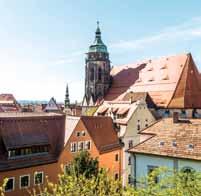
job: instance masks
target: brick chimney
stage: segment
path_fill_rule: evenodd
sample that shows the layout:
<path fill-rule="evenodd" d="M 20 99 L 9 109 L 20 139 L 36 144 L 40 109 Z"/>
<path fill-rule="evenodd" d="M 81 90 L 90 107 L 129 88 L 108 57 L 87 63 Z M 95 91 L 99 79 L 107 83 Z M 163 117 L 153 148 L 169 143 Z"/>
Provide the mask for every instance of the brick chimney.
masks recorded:
<path fill-rule="evenodd" d="M 179 121 L 179 113 L 177 112 L 173 112 L 173 123 L 178 123 Z"/>

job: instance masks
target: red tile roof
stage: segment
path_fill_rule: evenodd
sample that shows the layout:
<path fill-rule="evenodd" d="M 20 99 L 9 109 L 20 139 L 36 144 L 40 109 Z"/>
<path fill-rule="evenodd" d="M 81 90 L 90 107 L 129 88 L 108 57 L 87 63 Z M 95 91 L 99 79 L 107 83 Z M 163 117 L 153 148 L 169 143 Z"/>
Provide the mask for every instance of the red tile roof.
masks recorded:
<path fill-rule="evenodd" d="M 144 131 L 140 132 L 141 136 L 145 135 L 150 136 L 146 140 L 137 145 L 128 151 L 135 153 L 149 154 L 153 155 L 173 157 L 182 158 L 188 159 L 201 160 L 201 128 L 200 130 L 201 124 L 201 119 L 191 119 L 188 121 L 182 121 L 182 120 L 178 123 L 173 123 L 173 118 L 166 118 L 161 120 L 144 130 Z M 189 148 L 189 145 L 193 145 L 193 148 Z M 161 141 L 164 145 L 159 145 Z M 174 147 L 173 143 L 176 144 Z"/>
<path fill-rule="evenodd" d="M 111 70 L 111 74 L 113 78 L 113 82 L 111 87 L 108 93 L 104 99 L 109 101 L 114 100 L 121 100 L 127 92 L 131 91 L 136 92 L 148 92 L 155 104 L 160 107 L 177 108 L 201 108 L 201 103 L 198 98 L 201 96 L 201 84 L 200 75 L 192 58 L 191 54 L 176 55 L 178 56 L 165 57 L 158 59 L 140 63 L 136 64 L 120 66 L 115 67 Z"/>
<path fill-rule="evenodd" d="M 0 112 L 19 112 L 21 108 L 19 104 L 17 102 L 15 98 L 12 94 L 0 94 L 0 105 L 1 109 Z"/>
<path fill-rule="evenodd" d="M 100 153 L 102 153 L 113 150 L 113 149 L 117 149 L 121 147 L 116 131 L 114 130 L 112 118 L 108 117 L 96 116 L 83 116 L 82 115 L 81 120 L 83 123 L 94 142 L 96 146 Z"/>
<path fill-rule="evenodd" d="M 3 101 L 7 102 L 5 101 L 9 102 L 10 101 L 14 103 L 15 101 L 16 103 L 16 100 L 14 96 L 12 95 L 14 94 L 0 94 L 0 102 Z"/>

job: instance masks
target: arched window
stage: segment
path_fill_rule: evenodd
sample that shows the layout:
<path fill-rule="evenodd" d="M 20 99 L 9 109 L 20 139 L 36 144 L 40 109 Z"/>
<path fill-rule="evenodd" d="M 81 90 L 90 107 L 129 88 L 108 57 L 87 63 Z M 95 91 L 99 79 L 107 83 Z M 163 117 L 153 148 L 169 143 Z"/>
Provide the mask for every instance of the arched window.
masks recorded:
<path fill-rule="evenodd" d="M 181 170 L 181 172 L 186 173 L 193 173 L 195 170 L 191 167 L 183 167 Z"/>
<path fill-rule="evenodd" d="M 189 167 L 183 167 L 181 170 L 181 171 L 183 174 L 181 176 L 181 180 L 183 180 L 183 181 L 187 186 L 188 182 L 190 182 L 194 181 L 195 177 L 195 170 L 193 168 Z"/>
<path fill-rule="evenodd" d="M 94 79 L 94 68 L 91 68 L 90 71 L 90 80 L 93 81 Z"/>
<path fill-rule="evenodd" d="M 102 77 L 102 69 L 100 67 L 98 70 L 98 80 L 101 81 Z"/>

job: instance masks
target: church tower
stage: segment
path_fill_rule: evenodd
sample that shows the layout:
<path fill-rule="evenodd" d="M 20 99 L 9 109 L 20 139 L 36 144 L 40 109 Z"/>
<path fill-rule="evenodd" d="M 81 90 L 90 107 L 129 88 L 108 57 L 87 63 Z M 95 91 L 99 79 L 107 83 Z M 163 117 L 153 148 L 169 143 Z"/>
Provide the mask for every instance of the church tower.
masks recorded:
<path fill-rule="evenodd" d="M 95 39 L 93 43 L 89 48 L 89 50 L 86 57 L 85 74 L 85 96 L 86 102 L 89 104 L 92 100 L 94 104 L 98 99 L 102 99 L 107 92 L 110 86 L 110 65 L 109 54 L 106 46 L 103 42 L 101 38 L 101 32 L 99 26 L 99 22 L 97 22 L 97 28 L 95 34 Z"/>

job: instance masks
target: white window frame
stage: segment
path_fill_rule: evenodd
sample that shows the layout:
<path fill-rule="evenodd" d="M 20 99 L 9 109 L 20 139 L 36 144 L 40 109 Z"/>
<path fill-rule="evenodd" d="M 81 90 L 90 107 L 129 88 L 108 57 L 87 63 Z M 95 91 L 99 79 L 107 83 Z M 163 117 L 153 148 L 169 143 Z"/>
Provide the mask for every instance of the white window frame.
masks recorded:
<path fill-rule="evenodd" d="M 30 187 L 30 174 L 24 174 L 26 175 L 21 175 L 19 178 L 19 187 L 20 189 L 24 189 Z M 24 187 L 21 187 L 21 179 L 26 176 L 27 176 L 28 176 L 28 180 L 29 178 L 28 182 L 28 186 Z"/>
<path fill-rule="evenodd" d="M 76 142 L 71 142 L 70 145 L 70 152 L 72 153 L 76 153 L 78 150 L 78 143 Z M 74 143 L 76 147 L 75 146 L 75 151 L 72 151 L 72 147 Z"/>
<path fill-rule="evenodd" d="M 86 132 L 83 130 L 82 132 L 81 130 L 81 135 L 82 137 L 86 136 Z"/>
<path fill-rule="evenodd" d="M 85 142 L 83 141 L 79 141 L 77 147 L 77 151 L 82 151 L 86 149 L 84 148 L 85 146 Z M 81 150 L 79 147 L 81 143 L 83 144 L 83 148 Z"/>
<path fill-rule="evenodd" d="M 91 140 L 87 140 L 87 141 L 84 141 L 84 150 L 91 150 Z M 88 142 L 90 143 L 89 147 L 90 145 L 89 149 L 86 147 L 87 143 Z"/>
<path fill-rule="evenodd" d="M 15 177 L 7 177 L 8 181 L 9 179 L 13 179 L 13 186 L 12 190 L 5 190 L 5 189 L 4 187 L 4 192 L 11 192 L 15 190 Z"/>
<path fill-rule="evenodd" d="M 37 185 L 42 185 L 44 181 L 44 172 L 42 171 L 37 171 L 35 172 L 34 173 L 34 183 L 35 187 Z M 36 183 L 36 179 L 35 178 L 36 174 L 40 174 L 41 172 L 42 176 L 42 182 L 37 184 Z"/>

